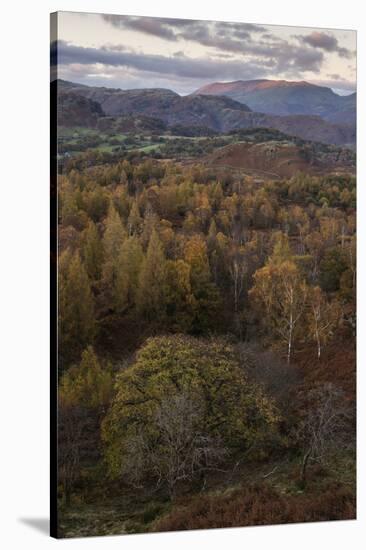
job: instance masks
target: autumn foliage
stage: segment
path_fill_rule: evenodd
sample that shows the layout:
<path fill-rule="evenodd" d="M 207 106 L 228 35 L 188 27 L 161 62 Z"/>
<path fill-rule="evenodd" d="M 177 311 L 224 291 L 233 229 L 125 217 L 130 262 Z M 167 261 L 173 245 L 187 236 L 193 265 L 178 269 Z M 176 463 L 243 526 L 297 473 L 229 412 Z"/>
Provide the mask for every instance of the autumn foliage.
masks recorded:
<path fill-rule="evenodd" d="M 148 158 L 135 150 L 123 158 L 90 151 L 65 160 L 59 179 L 58 329 L 59 333 L 59 493 L 66 533 L 79 513 L 103 506 L 130 514 L 124 527 L 128 532 L 253 525 L 352 518 L 355 514 L 354 481 L 354 360 L 356 272 L 355 179 L 346 173 L 312 176 L 300 173 L 288 179 L 259 180 L 244 171 L 207 166 L 202 162 Z M 317 466 L 322 473 L 315 481 L 311 478 Z M 145 504 L 153 498 L 153 513 Z"/>

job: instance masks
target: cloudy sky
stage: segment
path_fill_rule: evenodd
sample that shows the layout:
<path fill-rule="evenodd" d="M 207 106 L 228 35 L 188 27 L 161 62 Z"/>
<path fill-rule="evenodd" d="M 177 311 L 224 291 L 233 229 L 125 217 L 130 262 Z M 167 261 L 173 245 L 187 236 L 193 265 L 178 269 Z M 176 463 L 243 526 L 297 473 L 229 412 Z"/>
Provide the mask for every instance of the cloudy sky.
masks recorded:
<path fill-rule="evenodd" d="M 356 35 L 355 31 L 274 26 L 252 24 L 141 17 L 60 12 L 58 16 L 58 77 L 80 83 L 126 89 L 148 87 L 162 87 L 171 89 L 181 94 L 187 94 L 210 82 L 267 78 L 271 79 L 304 80 L 317 84 L 329 86 L 338 93 L 347 94 L 355 91 L 356 73 Z M 55 56 L 51 55 L 51 62 L 55 63 Z M 51 75 L 55 78 L 55 68 Z"/>

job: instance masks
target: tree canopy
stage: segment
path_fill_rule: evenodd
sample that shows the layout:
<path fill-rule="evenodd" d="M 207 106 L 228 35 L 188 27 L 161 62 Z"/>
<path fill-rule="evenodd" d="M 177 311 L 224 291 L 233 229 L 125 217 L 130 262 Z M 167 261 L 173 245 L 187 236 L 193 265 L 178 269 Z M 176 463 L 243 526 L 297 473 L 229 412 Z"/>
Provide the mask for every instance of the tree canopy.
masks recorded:
<path fill-rule="evenodd" d="M 190 410 L 192 426 L 199 426 L 199 433 L 213 446 L 218 443 L 230 452 L 240 449 L 247 449 L 255 442 L 260 442 L 275 428 L 278 418 L 275 406 L 260 388 L 249 382 L 235 355 L 233 347 L 223 339 L 202 340 L 182 335 L 151 337 L 138 352 L 134 364 L 118 376 L 116 384 L 116 394 L 103 425 L 103 437 L 106 444 L 106 457 L 112 477 L 124 475 L 127 482 L 131 466 L 143 453 L 145 466 L 141 470 L 141 475 L 156 475 L 154 460 L 148 461 L 148 449 L 153 449 L 163 462 L 165 454 L 170 452 L 170 443 L 162 435 L 160 422 L 163 416 L 166 422 L 167 410 Z M 131 449 L 131 441 L 135 442 Z"/>

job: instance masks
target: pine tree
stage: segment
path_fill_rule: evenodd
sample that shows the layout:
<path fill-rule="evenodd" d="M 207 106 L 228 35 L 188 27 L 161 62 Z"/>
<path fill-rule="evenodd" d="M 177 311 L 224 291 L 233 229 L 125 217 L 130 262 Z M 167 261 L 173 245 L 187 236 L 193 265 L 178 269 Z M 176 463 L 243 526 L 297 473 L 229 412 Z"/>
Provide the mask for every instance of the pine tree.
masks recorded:
<path fill-rule="evenodd" d="M 165 271 L 166 261 L 162 245 L 155 228 L 152 233 L 145 258 L 140 272 L 138 294 L 137 299 L 139 311 L 150 321 L 155 320 L 161 320 L 164 316 L 165 310 L 166 270 Z"/>
<path fill-rule="evenodd" d="M 144 256 L 141 244 L 140 243 L 138 237 L 133 236 L 126 239 L 123 244 L 119 255 L 116 268 L 115 291 L 115 300 L 117 309 L 121 311 L 129 307 L 133 307 L 136 303 L 140 272 Z"/>
<path fill-rule="evenodd" d="M 84 233 L 83 256 L 85 267 L 91 280 L 98 280 L 101 275 L 103 260 L 103 245 L 96 226 L 94 222 L 90 221 Z"/>
<path fill-rule="evenodd" d="M 207 240 L 208 246 L 210 250 L 214 249 L 216 242 L 217 228 L 216 223 L 214 218 L 212 218 L 209 228 Z"/>
<path fill-rule="evenodd" d="M 126 231 L 123 225 L 120 217 L 118 213 L 112 203 L 109 205 L 108 215 L 105 222 L 105 230 L 103 238 L 103 242 L 106 256 L 106 261 L 115 259 L 118 255 L 122 245 L 126 237 Z"/>
<path fill-rule="evenodd" d="M 79 208 L 78 199 L 78 191 L 73 189 L 70 183 L 68 183 L 63 190 L 61 194 L 61 209 L 60 207 L 62 223 L 65 227 L 69 225 L 80 231 L 84 229 L 86 225 L 87 217 L 86 213 Z"/>
<path fill-rule="evenodd" d="M 128 232 L 129 236 L 131 236 L 140 232 L 142 225 L 143 221 L 141 217 L 137 201 L 134 201 L 132 205 L 128 219 L 127 226 L 128 224 Z"/>
<path fill-rule="evenodd" d="M 103 237 L 104 258 L 103 275 L 103 281 L 109 291 L 113 292 L 116 275 L 116 266 L 121 248 L 123 243 L 126 238 L 126 232 L 119 215 L 112 203 L 111 202 L 109 209 L 107 218 L 105 224 L 105 231 Z"/>
<path fill-rule="evenodd" d="M 183 228 L 185 233 L 194 233 L 197 229 L 197 221 L 194 215 L 191 211 L 188 211 L 183 224 Z"/>
<path fill-rule="evenodd" d="M 64 404 L 89 408 L 98 408 L 107 406 L 111 397 L 113 382 L 111 369 L 109 365 L 102 367 L 92 346 L 88 346 L 82 353 L 81 360 L 79 364 L 72 367 L 62 376 L 60 383 L 60 398 Z"/>
<path fill-rule="evenodd" d="M 166 291 L 167 314 L 169 321 L 169 327 L 178 331 L 190 331 L 192 324 L 196 302 L 191 289 L 190 272 L 190 265 L 182 259 L 176 260 L 168 260 L 166 264 L 166 275 L 167 293 Z"/>
<path fill-rule="evenodd" d="M 142 243 L 145 249 L 147 247 L 151 237 L 151 235 L 154 229 L 157 230 L 159 219 L 151 206 L 152 205 L 148 205 L 145 211 L 144 215 L 144 219 L 142 229 L 142 233 L 141 240 L 142 238 Z"/>
<path fill-rule="evenodd" d="M 109 200 L 106 190 L 99 185 L 96 185 L 95 189 L 88 193 L 86 202 L 87 206 L 87 212 L 90 218 L 96 223 L 101 222 L 108 212 Z"/>
<path fill-rule="evenodd" d="M 93 342 L 96 332 L 96 327 L 94 315 L 94 301 L 90 286 L 89 278 L 80 257 L 79 253 L 75 253 L 72 258 L 68 252 L 60 261 L 59 286 L 59 320 L 60 342 L 60 358 L 65 364 L 76 358 L 87 345 Z"/>
<path fill-rule="evenodd" d="M 200 333 L 205 332 L 212 323 L 215 324 L 215 319 L 219 302 L 219 292 L 212 280 L 207 251 L 207 247 L 203 238 L 198 235 L 193 235 L 186 244 L 185 249 L 185 260 L 190 266 L 190 280 L 192 291 L 195 301 L 195 309 L 194 332 Z"/>

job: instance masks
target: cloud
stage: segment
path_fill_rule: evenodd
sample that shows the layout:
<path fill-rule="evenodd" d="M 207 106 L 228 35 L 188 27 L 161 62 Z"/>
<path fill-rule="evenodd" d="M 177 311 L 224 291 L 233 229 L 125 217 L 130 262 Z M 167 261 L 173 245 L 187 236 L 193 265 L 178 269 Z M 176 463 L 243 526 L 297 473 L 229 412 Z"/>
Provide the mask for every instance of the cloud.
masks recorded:
<path fill-rule="evenodd" d="M 257 24 L 222 22 L 181 19 L 110 15 L 102 15 L 105 21 L 120 29 L 129 29 L 156 36 L 169 41 L 176 41 L 183 40 L 199 44 L 213 50 L 217 53 L 228 53 L 252 58 L 256 58 L 256 62 L 264 67 L 271 66 L 274 70 L 309 71 L 318 71 L 324 58 L 323 53 L 311 47 L 300 46 L 271 34 L 266 27 Z M 246 64 L 249 59 L 245 59 Z"/>
<path fill-rule="evenodd" d="M 215 34 L 221 35 L 225 35 L 234 36 L 237 38 L 245 38 L 253 34 L 255 35 L 260 33 L 262 34 L 268 31 L 266 28 L 258 24 L 225 22 L 215 21 L 208 22 L 202 21 L 198 21 L 196 22 L 202 25 L 211 26 Z"/>
<path fill-rule="evenodd" d="M 188 41 L 195 42 L 208 47 L 223 51 L 228 51 L 234 53 L 242 53 L 246 44 L 249 44 L 251 37 L 249 31 L 242 30 L 239 40 L 237 37 L 238 35 L 225 27 L 217 27 L 216 25 L 212 28 L 204 24 L 196 24 L 186 28 L 179 34 L 180 38 Z"/>
<path fill-rule="evenodd" d="M 105 72 L 105 67 L 125 67 L 150 73 L 156 73 L 160 75 L 172 75 L 178 77 L 198 79 L 213 79 L 220 78 L 224 79 L 241 78 L 251 78 L 264 68 L 259 62 L 249 62 L 244 64 L 239 60 L 224 60 L 203 57 L 199 58 L 189 58 L 179 51 L 179 55 L 167 56 L 162 55 L 144 54 L 131 51 L 123 51 L 105 47 L 97 48 L 76 46 L 64 41 L 58 41 L 57 46 L 54 42 L 51 47 L 53 52 L 57 51 L 58 64 L 62 66 L 73 65 L 97 65 L 104 67 L 103 72 Z M 56 61 L 55 53 L 51 58 Z"/>
<path fill-rule="evenodd" d="M 341 57 L 345 58 L 349 58 L 352 56 L 352 52 L 346 48 L 340 47 L 338 41 L 334 35 L 328 33 L 317 31 L 315 31 L 308 35 L 300 35 L 295 37 L 302 42 L 315 48 L 323 50 L 327 52 L 333 52 L 337 53 Z"/>
<path fill-rule="evenodd" d="M 179 76 L 141 71 L 132 67 L 111 67 L 107 68 L 101 64 L 89 65 L 75 63 L 71 65 L 62 65 L 59 67 L 58 74 L 54 74 L 53 78 L 57 77 L 91 86 L 102 86 L 126 89 L 147 88 L 169 88 L 181 94 L 188 94 L 202 85 L 212 82 L 212 78 L 202 73 L 202 78 L 191 78 L 187 76 L 183 78 Z M 326 79 L 318 80 L 310 79 L 309 82 L 322 86 L 327 86 L 332 88 L 338 93 L 342 95 L 351 93 L 355 91 L 355 82 L 348 81 L 344 79 L 339 80 Z M 256 78 L 256 67 L 247 67 L 245 74 L 241 74 L 239 77 L 251 79 Z M 228 79 L 233 80 L 239 76 L 235 74 L 229 75 Z"/>
<path fill-rule="evenodd" d="M 313 44 L 301 44 L 281 38 L 271 33 L 267 27 L 255 24 L 176 19 L 145 17 L 109 15 L 102 15 L 103 19 L 117 28 L 138 31 L 148 35 L 153 35 L 169 41 L 177 42 L 182 40 L 198 44 L 212 50 L 212 55 L 230 54 L 234 57 L 242 56 L 245 63 L 254 62 L 266 69 L 270 66 L 274 72 L 282 71 L 289 72 L 288 77 L 305 71 L 318 72 L 324 60 L 324 53 L 318 48 L 314 48 Z"/>
<path fill-rule="evenodd" d="M 335 73 L 329 73 L 331 74 L 327 74 L 327 77 L 333 80 L 338 80 L 336 81 L 343 80 L 340 75 L 339 75 Z"/>
<path fill-rule="evenodd" d="M 217 41 L 222 37 L 228 38 L 233 37 L 240 40 L 249 39 L 252 33 L 262 33 L 267 32 L 265 28 L 256 24 L 207 21 L 183 19 L 130 16 L 108 15 L 102 15 L 102 18 L 108 23 L 119 29 L 128 29 L 159 37 L 171 41 L 176 41 L 181 39 L 190 40 L 205 45 L 220 47 Z"/>
<path fill-rule="evenodd" d="M 267 75 L 277 71 L 287 70 L 289 74 L 298 75 L 299 71 L 310 70 L 317 72 L 323 55 L 309 48 L 286 48 L 284 44 L 278 49 L 274 51 L 270 46 L 260 45 L 255 46 L 249 45 L 246 50 L 247 55 L 244 61 L 237 57 L 224 58 L 215 56 L 194 58 L 188 57 L 181 51 L 171 56 L 148 54 L 132 51 L 119 47 L 105 46 L 98 48 L 77 46 L 64 41 L 59 41 L 51 46 L 51 61 L 54 65 L 58 59 L 59 65 L 65 66 L 74 64 L 83 65 L 97 65 L 104 67 L 103 72 L 107 73 L 105 67 L 119 67 L 132 68 L 139 71 L 183 78 L 202 80 L 223 80 L 263 78 Z"/>
<path fill-rule="evenodd" d="M 139 87 L 162 87 L 171 88 L 181 93 L 188 93 L 203 84 L 214 81 L 243 80 L 266 78 L 278 78 L 291 80 L 318 79 L 320 84 L 327 82 L 349 89 L 354 85 L 354 51 L 349 50 L 341 43 L 350 35 L 328 31 L 306 31 L 297 29 L 295 35 L 278 27 L 232 22 L 111 15 L 102 15 L 98 17 L 100 32 L 89 38 L 89 45 L 83 44 L 83 34 L 78 34 L 75 25 L 75 35 L 72 42 L 60 41 L 51 45 L 51 62 L 54 75 L 56 64 L 62 77 L 80 82 L 111 85 L 124 88 Z M 111 33 L 111 26 L 122 31 Z M 127 40 L 135 32 L 137 39 Z M 336 73 L 350 80 L 339 79 Z M 132 44 L 138 44 L 134 50 Z"/>
<path fill-rule="evenodd" d="M 101 17 L 107 22 L 118 28 L 131 29 L 172 41 L 178 40 L 172 29 L 163 20 L 158 18 L 125 16 L 111 15 L 106 15 L 106 14 Z"/>

